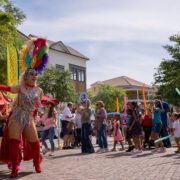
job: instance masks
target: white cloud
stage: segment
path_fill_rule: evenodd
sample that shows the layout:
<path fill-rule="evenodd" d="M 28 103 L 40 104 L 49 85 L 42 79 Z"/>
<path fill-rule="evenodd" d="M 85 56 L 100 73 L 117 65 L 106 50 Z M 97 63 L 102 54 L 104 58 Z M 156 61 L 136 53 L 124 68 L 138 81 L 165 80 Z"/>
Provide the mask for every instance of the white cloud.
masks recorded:
<path fill-rule="evenodd" d="M 137 10 L 131 12 L 127 11 L 109 10 L 102 10 L 98 12 L 88 12 L 73 14 L 72 16 L 53 19 L 48 22 L 44 20 L 44 21 L 39 22 L 39 20 L 28 20 L 23 24 L 23 28 L 27 31 L 36 32 L 42 33 L 46 36 L 50 36 L 49 38 L 58 40 L 60 38 L 66 41 L 82 41 L 86 40 L 93 41 L 120 41 L 124 40 L 129 41 L 129 40 L 133 41 L 137 40 L 147 42 L 157 42 L 167 38 L 171 33 L 177 33 L 179 30 L 179 24 L 180 20 L 178 16 L 174 17 L 173 18 L 166 13 L 162 11 L 160 15 L 156 12 L 146 12 L 142 11 L 140 12 Z"/>
<path fill-rule="evenodd" d="M 162 49 L 162 45 L 166 44 L 170 35 L 180 32 L 180 12 L 179 14 L 180 1 L 176 0 L 153 0 L 149 1 L 141 0 L 91 0 L 93 1 L 86 0 L 66 1 L 52 0 L 52 3 L 46 0 L 47 4 L 43 3 L 43 8 L 47 8 L 49 11 L 33 11 L 25 22 L 20 28 L 24 33 L 28 34 L 28 33 L 45 36 L 46 38 L 57 41 L 61 40 L 69 44 L 77 44 L 73 47 L 92 59 L 87 63 L 88 86 L 94 82 L 99 80 L 103 80 L 122 75 L 130 76 L 131 77 L 144 82 L 149 83 L 153 81 L 154 67 L 158 66 L 162 58 L 166 56 L 166 52 Z M 30 8 L 33 8 L 41 5 L 44 0 L 39 0 Z"/>

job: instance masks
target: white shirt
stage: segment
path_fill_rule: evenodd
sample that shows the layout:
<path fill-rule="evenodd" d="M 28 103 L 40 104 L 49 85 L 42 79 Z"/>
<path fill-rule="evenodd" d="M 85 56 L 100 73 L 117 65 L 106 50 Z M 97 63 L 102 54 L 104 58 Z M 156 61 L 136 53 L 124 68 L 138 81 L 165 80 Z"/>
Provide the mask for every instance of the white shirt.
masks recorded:
<path fill-rule="evenodd" d="M 175 129 L 174 133 L 174 137 L 180 137 L 180 120 L 176 120 L 173 124 L 173 128 Z"/>
<path fill-rule="evenodd" d="M 70 121 L 71 119 L 72 118 L 67 118 L 67 116 L 70 117 L 72 117 L 72 114 L 68 106 L 66 106 L 63 111 L 63 115 L 62 118 L 63 116 L 62 120 Z"/>

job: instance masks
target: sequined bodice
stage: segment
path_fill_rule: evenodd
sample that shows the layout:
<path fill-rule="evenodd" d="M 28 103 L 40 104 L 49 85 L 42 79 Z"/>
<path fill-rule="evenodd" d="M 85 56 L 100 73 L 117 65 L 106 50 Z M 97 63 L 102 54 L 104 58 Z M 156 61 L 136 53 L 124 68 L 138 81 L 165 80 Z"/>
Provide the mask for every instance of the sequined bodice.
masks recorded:
<path fill-rule="evenodd" d="M 40 98 L 40 92 L 39 88 L 36 87 L 32 88 L 21 87 L 20 90 L 19 96 L 18 99 L 18 105 L 16 106 L 20 107 L 25 110 L 29 111 L 33 111 L 39 107 L 40 107 L 41 103 Z"/>

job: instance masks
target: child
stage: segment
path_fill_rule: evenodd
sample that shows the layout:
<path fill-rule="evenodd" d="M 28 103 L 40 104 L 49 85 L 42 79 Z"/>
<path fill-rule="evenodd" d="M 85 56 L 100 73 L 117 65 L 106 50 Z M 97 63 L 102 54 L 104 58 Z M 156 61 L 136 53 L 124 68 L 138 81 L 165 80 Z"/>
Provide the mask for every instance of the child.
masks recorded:
<path fill-rule="evenodd" d="M 148 144 L 149 150 L 151 145 L 150 143 L 150 139 L 152 127 L 152 116 L 150 111 L 149 110 L 148 114 L 147 114 L 143 117 L 142 126 L 143 124 L 144 135 L 145 139 L 144 140 L 143 146 L 145 149 Z"/>
<path fill-rule="evenodd" d="M 68 131 L 67 140 L 68 144 L 67 149 L 73 149 L 74 147 L 74 140 L 75 142 L 74 135 L 74 122 L 75 121 L 71 120 L 68 126 Z"/>
<path fill-rule="evenodd" d="M 75 117 L 74 122 L 75 120 L 75 146 L 79 147 L 81 143 L 81 130 L 82 126 L 81 119 L 81 112 L 83 107 L 79 106 L 78 106 L 76 110 Z"/>
<path fill-rule="evenodd" d="M 161 115 L 162 105 L 160 101 L 158 99 L 157 101 L 156 99 L 155 104 L 153 104 L 153 121 L 152 121 L 153 123 L 151 136 L 153 140 L 157 140 L 159 137 L 162 127 Z M 153 152 L 157 152 L 162 153 L 160 152 L 164 152 L 167 150 L 164 147 L 164 143 L 163 145 L 162 141 L 155 143 L 155 148 L 156 146 L 155 150 L 151 151 Z"/>
<path fill-rule="evenodd" d="M 120 123 L 118 119 L 115 123 L 114 121 L 114 146 L 112 150 L 112 151 L 116 151 L 116 145 L 119 141 L 122 147 L 121 151 L 122 150 L 124 150 L 123 139 L 123 138 L 120 128 Z"/>
<path fill-rule="evenodd" d="M 174 138 L 177 145 L 177 149 L 178 147 L 177 151 L 174 152 L 179 154 L 180 152 L 180 113 L 175 113 L 174 116 L 175 123 L 174 121 L 173 126 Z"/>

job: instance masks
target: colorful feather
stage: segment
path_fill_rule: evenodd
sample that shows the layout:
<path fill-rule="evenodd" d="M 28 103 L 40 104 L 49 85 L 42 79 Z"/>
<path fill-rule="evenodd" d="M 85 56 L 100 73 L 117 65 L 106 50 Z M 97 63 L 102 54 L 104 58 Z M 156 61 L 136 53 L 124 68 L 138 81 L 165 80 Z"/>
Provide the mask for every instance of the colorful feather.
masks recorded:
<path fill-rule="evenodd" d="M 48 54 L 44 54 L 42 60 L 41 64 L 36 68 L 35 69 L 38 74 L 42 74 L 42 73 L 47 66 L 48 64 Z"/>
<path fill-rule="evenodd" d="M 37 59 L 36 55 L 35 54 L 31 60 L 30 65 L 31 63 L 31 67 L 35 67 L 35 66 Z"/>
<path fill-rule="evenodd" d="M 41 57 L 42 59 L 42 57 L 45 53 L 45 51 L 46 47 L 44 46 L 42 47 L 41 47 L 40 51 L 37 57 L 38 61 Z"/>
<path fill-rule="evenodd" d="M 29 69 L 28 68 L 25 62 L 25 58 L 28 51 L 28 49 L 27 48 L 23 48 L 21 51 L 20 65 L 21 68 L 25 70 Z"/>
<path fill-rule="evenodd" d="M 38 68 L 38 65 L 39 67 L 42 62 L 42 58 L 40 58 L 36 63 L 34 67 L 34 68 Z"/>
<path fill-rule="evenodd" d="M 28 42 L 25 48 L 23 48 L 21 56 L 21 62 L 20 62 L 22 67 L 26 72 L 28 68 L 29 69 L 35 69 L 37 72 L 37 74 L 41 74 L 43 70 L 47 67 L 48 60 L 48 56 L 47 53 L 48 47 L 46 43 L 46 39 L 40 38 L 35 39 L 37 40 L 32 40 Z"/>
<path fill-rule="evenodd" d="M 31 63 L 30 65 L 31 59 L 31 57 L 29 53 L 28 54 L 27 52 L 25 61 L 29 69 L 31 68 Z"/>

